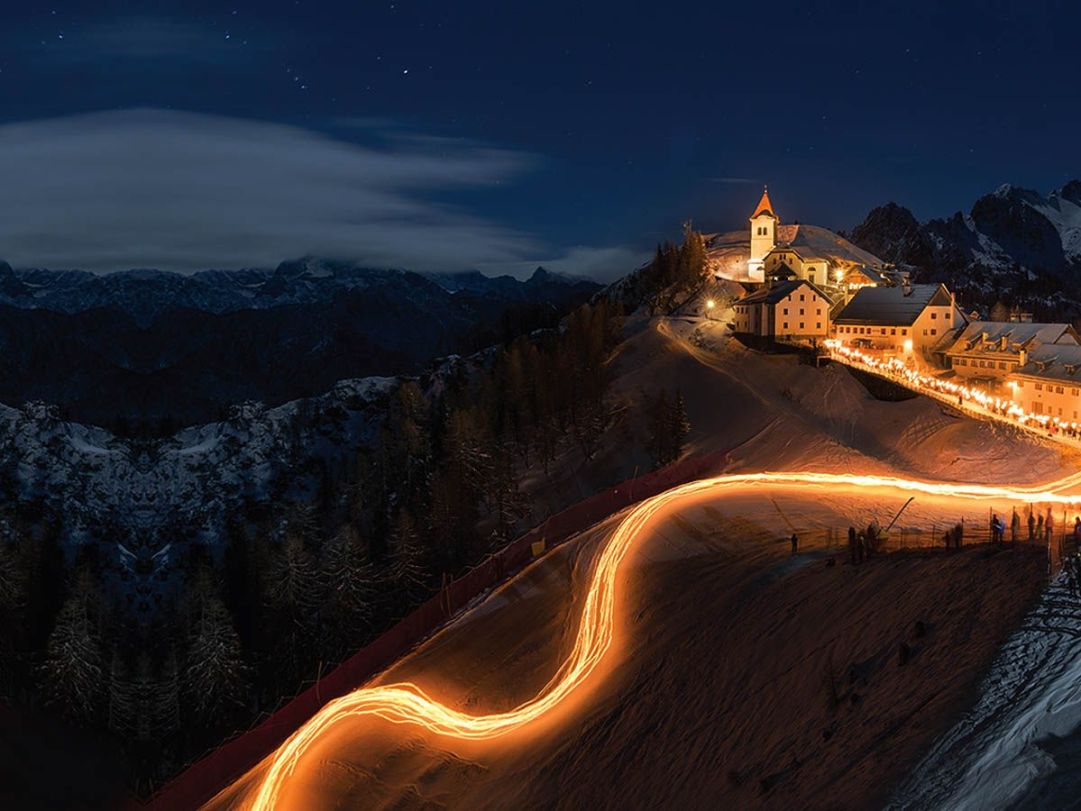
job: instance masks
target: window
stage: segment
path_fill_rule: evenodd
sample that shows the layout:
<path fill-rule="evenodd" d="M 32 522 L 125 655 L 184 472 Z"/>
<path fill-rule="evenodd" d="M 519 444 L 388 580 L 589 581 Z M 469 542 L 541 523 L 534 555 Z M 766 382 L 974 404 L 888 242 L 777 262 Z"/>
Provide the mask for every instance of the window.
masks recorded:
<path fill-rule="evenodd" d="M 788 328 L 788 322 L 784 322 L 783 325 L 783 329 L 787 330 Z"/>
<path fill-rule="evenodd" d="M 881 328 L 881 335 L 886 335 L 886 328 Z"/>
<path fill-rule="evenodd" d="M 999 365 L 999 369 L 1004 370 L 1008 369 L 1007 368 L 1007 363 L 1005 362 L 999 362 L 998 367 Z"/>
<path fill-rule="evenodd" d="M 1081 391 L 1077 388 L 1072 388 L 1071 391 L 1071 395 L 1077 398 L 1080 394 L 1081 396 Z"/>
<path fill-rule="evenodd" d="M 1064 390 L 1062 386 L 1056 386 L 1055 391 L 1056 394 L 1063 394 Z"/>
<path fill-rule="evenodd" d="M 804 314 L 804 308 L 799 308 L 799 315 L 803 316 Z"/>
<path fill-rule="evenodd" d="M 822 312 L 821 308 L 816 308 L 816 315 L 820 317 L 822 313 Z"/>
<path fill-rule="evenodd" d="M 788 308 L 783 308 L 783 315 L 787 316 L 789 313 Z"/>
<path fill-rule="evenodd" d="M 816 329 L 819 330 L 823 329 L 822 328 L 822 323 L 820 322 L 819 321 L 816 325 Z"/>
<path fill-rule="evenodd" d="M 951 320 L 952 314 L 949 310 L 944 315 L 944 319 L 948 321 Z"/>
<path fill-rule="evenodd" d="M 923 335 L 927 337 L 928 331 L 927 329 L 923 329 Z"/>
<path fill-rule="evenodd" d="M 803 322 L 799 322 L 799 326 L 800 330 L 804 330 L 805 326 L 805 323 Z"/>
<path fill-rule="evenodd" d="M 902 329 L 901 331 L 901 335 L 904 336 L 908 335 L 907 334 L 907 329 Z"/>
<path fill-rule="evenodd" d="M 1043 387 L 1042 383 L 1036 383 L 1035 386 L 1035 390 L 1039 391 L 1043 391 Z"/>
<path fill-rule="evenodd" d="M 891 328 L 891 335 L 896 335 L 897 333 L 897 329 L 895 328 Z"/>
<path fill-rule="evenodd" d="M 800 294 L 800 300 L 801 302 L 805 300 L 805 296 L 804 294 Z"/>
<path fill-rule="evenodd" d="M 933 320 L 937 319 L 937 313 L 933 312 L 931 314 L 931 319 Z"/>
<path fill-rule="evenodd" d="M 937 334 L 937 330 L 934 328 L 933 328 L 930 330 L 930 334 L 933 336 Z"/>
<path fill-rule="evenodd" d="M 953 359 L 953 364 L 955 367 L 959 366 L 963 366 L 967 365 L 966 360 L 959 358 Z"/>

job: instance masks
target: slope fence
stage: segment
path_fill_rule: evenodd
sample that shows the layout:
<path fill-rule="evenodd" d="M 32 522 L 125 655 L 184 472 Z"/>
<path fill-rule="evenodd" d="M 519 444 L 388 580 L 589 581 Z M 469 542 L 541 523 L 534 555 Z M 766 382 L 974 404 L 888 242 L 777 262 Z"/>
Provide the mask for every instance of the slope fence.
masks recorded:
<path fill-rule="evenodd" d="M 453 618 L 472 601 L 526 567 L 533 560 L 574 535 L 638 501 L 716 471 L 727 452 L 721 451 L 683 460 L 665 468 L 626 481 L 598 493 L 553 516 L 445 586 L 435 595 L 391 628 L 279 708 L 259 724 L 224 743 L 174 778 L 144 805 L 133 802 L 131 808 L 151 808 L 157 811 L 185 811 L 200 807 L 271 753 L 330 700 L 344 695 L 373 678 Z"/>

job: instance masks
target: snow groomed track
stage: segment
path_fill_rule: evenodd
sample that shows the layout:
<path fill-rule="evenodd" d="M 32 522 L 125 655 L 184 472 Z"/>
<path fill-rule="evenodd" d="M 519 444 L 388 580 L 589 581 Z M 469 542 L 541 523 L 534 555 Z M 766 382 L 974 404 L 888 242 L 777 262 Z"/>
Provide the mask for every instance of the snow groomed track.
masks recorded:
<path fill-rule="evenodd" d="M 659 515 L 701 496 L 728 490 L 780 488 L 822 492 L 883 488 L 950 499 L 980 501 L 1040 502 L 1067 505 L 1081 502 L 1081 473 L 1042 487 L 1018 488 L 973 484 L 940 483 L 881 476 L 806 472 L 764 473 L 717 476 L 687 483 L 643 501 L 633 508 L 604 542 L 590 580 L 572 650 L 540 693 L 509 711 L 485 715 L 471 715 L 433 700 L 418 684 L 402 683 L 362 688 L 328 703 L 270 757 L 246 808 L 256 811 L 277 809 L 282 793 L 304 754 L 320 736 L 345 719 L 367 716 L 420 727 L 442 736 L 464 740 L 485 740 L 498 738 L 537 721 L 556 708 L 587 681 L 612 647 L 615 624 L 615 598 L 621 564 Z"/>

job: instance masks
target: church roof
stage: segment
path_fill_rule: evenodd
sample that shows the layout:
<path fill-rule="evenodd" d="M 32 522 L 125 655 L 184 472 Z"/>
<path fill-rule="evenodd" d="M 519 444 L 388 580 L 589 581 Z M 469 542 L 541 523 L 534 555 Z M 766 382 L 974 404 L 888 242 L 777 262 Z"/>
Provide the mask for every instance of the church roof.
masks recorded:
<path fill-rule="evenodd" d="M 777 231 L 777 245 L 774 250 L 794 249 L 807 260 L 812 257 L 824 259 L 835 265 L 863 265 L 869 267 L 883 267 L 887 264 L 871 253 L 855 245 L 848 240 L 823 227 L 803 224 L 779 225 Z"/>
<path fill-rule="evenodd" d="M 768 187 L 764 187 L 762 196 L 754 212 L 750 217 L 753 219 L 763 214 L 777 219 L 777 215 L 774 211 L 773 207 L 768 195 Z"/>
<path fill-rule="evenodd" d="M 866 287 L 859 289 L 835 319 L 836 323 L 871 325 L 902 326 L 911 326 L 928 305 L 942 306 L 951 304 L 950 294 L 942 284 L 915 284 L 908 287 Z"/>

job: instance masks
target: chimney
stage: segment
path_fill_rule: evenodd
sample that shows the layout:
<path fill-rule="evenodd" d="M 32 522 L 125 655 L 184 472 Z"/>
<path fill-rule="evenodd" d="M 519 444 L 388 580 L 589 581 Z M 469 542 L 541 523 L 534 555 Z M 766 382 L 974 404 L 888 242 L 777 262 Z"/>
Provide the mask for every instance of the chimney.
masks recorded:
<path fill-rule="evenodd" d="M 906 276 L 902 283 L 902 295 L 906 297 L 912 295 L 912 288 L 909 280 Z"/>

